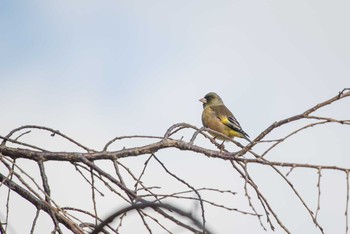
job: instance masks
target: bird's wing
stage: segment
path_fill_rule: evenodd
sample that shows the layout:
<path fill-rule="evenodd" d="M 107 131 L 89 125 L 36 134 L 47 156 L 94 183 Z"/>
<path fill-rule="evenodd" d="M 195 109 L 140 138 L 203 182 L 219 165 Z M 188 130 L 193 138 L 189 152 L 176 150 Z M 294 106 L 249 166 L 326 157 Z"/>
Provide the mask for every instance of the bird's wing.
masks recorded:
<path fill-rule="evenodd" d="M 216 114 L 217 116 L 223 124 L 235 131 L 239 132 L 240 133 L 245 137 L 249 137 L 247 133 L 245 133 L 237 120 L 228 108 L 224 105 L 217 105 L 219 106 L 215 106 L 211 107 Z"/>

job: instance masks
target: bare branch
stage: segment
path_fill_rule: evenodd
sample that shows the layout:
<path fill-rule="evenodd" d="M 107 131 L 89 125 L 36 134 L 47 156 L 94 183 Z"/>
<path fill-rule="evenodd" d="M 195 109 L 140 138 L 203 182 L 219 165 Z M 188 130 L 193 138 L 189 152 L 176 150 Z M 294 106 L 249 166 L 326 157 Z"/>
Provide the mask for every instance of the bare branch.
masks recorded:
<path fill-rule="evenodd" d="M 159 208 L 157 209 L 163 208 L 177 213 L 181 215 L 182 216 L 189 218 L 195 225 L 201 229 L 205 230 L 205 232 L 205 233 L 210 234 L 211 232 L 203 227 L 200 221 L 199 221 L 194 217 L 193 217 L 191 213 L 188 213 L 178 208 L 168 204 L 157 203 L 149 202 L 141 202 L 143 203 L 138 203 L 131 206 L 126 207 L 117 211 L 106 219 L 100 224 L 99 224 L 91 234 L 97 234 L 102 230 L 105 225 L 111 222 L 117 217 L 125 213 L 135 209 L 140 210 L 138 209 L 153 208 Z M 198 231 L 197 231 L 196 233 L 202 233 Z"/>
<path fill-rule="evenodd" d="M 288 162 L 268 160 L 271 151 L 292 137 L 298 137 L 302 131 L 311 131 L 312 127 L 332 124 L 336 124 L 346 128 L 350 126 L 350 118 L 338 119 L 331 115 L 326 117 L 317 115 L 316 111 L 350 96 L 350 89 L 345 89 L 337 95 L 308 109 L 301 113 L 273 123 L 258 135 L 252 142 L 245 146 L 232 139 L 225 140 L 225 145 L 230 144 L 238 150 L 230 153 L 208 133 L 212 130 L 203 127 L 199 128 L 187 123 L 174 124 L 166 130 L 164 136 L 150 136 L 142 135 L 118 136 L 107 142 L 101 151 L 97 151 L 82 144 L 57 130 L 41 126 L 31 125 L 22 126 L 14 129 L 5 136 L 0 136 L 2 140 L 0 147 L 0 164 L 6 172 L 0 172 L 0 187 L 4 186 L 7 193 L 5 222 L 0 224 L 0 231 L 6 234 L 9 223 L 18 221 L 12 214 L 14 205 L 12 201 L 14 192 L 22 199 L 31 203 L 36 214 L 32 221 L 30 233 L 34 233 L 40 224 L 39 215 L 51 217 L 54 228 L 51 233 L 64 233 L 63 226 L 73 233 L 84 234 L 84 229 L 95 230 L 91 233 L 120 233 L 128 218 L 127 212 L 135 210 L 140 223 L 148 233 L 154 233 L 156 228 L 168 233 L 173 233 L 173 225 L 194 233 L 212 233 L 205 227 L 214 222 L 208 218 L 208 207 L 227 212 L 236 212 L 240 215 L 256 216 L 256 222 L 263 230 L 279 228 L 286 233 L 291 233 L 287 227 L 288 222 L 282 219 L 279 213 L 273 209 L 268 194 L 262 193 L 261 186 L 251 168 L 256 164 L 273 172 L 275 177 L 279 178 L 301 205 L 303 210 L 310 218 L 310 223 L 315 224 L 319 233 L 324 233 L 323 228 L 326 224 L 322 223 L 318 216 L 321 206 L 321 177 L 326 176 L 325 171 L 331 171 L 335 173 L 344 172 L 346 179 L 345 230 L 348 234 L 349 184 L 349 168 L 343 166 L 321 165 L 311 163 Z M 174 171 L 170 171 L 159 154 L 167 149 L 175 149 L 192 153 L 198 157 L 215 159 L 231 165 L 232 174 L 238 175 L 242 182 L 241 194 L 227 189 L 219 189 L 214 185 L 196 186 L 189 183 L 190 179 L 181 177 Z M 91 190 L 91 198 L 88 205 L 91 209 L 86 210 L 76 207 L 67 207 L 61 208 L 51 196 L 51 187 L 54 191 L 54 178 L 48 178 L 47 161 L 58 163 L 68 162 L 74 166 L 76 176 L 81 177 Z M 53 136 L 59 136 L 78 147 L 82 152 L 53 151 L 39 146 L 26 143 L 25 139 L 35 129 Z M 294 169 L 313 172 L 317 177 L 315 201 L 317 205 L 315 212 L 311 210 L 300 190 L 292 180 L 288 176 Z M 163 168 L 160 172 L 186 186 L 185 190 L 168 191 L 157 184 L 148 184 L 147 179 L 152 173 L 153 159 Z M 117 203 L 127 205 L 99 225 L 102 220 L 100 208 L 103 201 L 97 194 L 102 196 L 111 194 Z M 207 197 L 209 192 L 220 198 L 226 194 L 234 199 L 240 194 L 247 200 L 246 207 L 240 210 L 229 203 L 212 200 Z M 200 204 L 200 211 L 193 209 L 196 214 L 193 215 L 174 206 L 168 205 L 169 200 L 178 202 L 193 201 Z M 117 141 L 121 143 L 127 139 L 140 139 L 148 142 L 136 147 L 123 148 L 115 151 L 106 151 Z M 269 134 L 276 129 L 298 121 L 302 125 L 273 140 Z M 17 161 L 35 161 L 39 168 L 40 175 L 36 175 Z M 137 161 L 141 171 L 136 171 L 128 162 L 134 157 L 145 156 L 147 158 Z M 209 149 L 201 145 L 199 138 L 203 139 L 216 150 Z M 120 217 L 116 223 L 110 223 L 116 216 Z M 181 134 L 185 131 L 193 131 L 189 135 Z M 322 189 L 328 185 L 322 179 Z M 111 172 L 105 165 L 113 166 Z M 201 221 L 195 219 L 196 215 L 201 217 Z M 322 200 L 327 196 L 322 193 Z M 172 185 L 170 181 L 167 187 Z"/>

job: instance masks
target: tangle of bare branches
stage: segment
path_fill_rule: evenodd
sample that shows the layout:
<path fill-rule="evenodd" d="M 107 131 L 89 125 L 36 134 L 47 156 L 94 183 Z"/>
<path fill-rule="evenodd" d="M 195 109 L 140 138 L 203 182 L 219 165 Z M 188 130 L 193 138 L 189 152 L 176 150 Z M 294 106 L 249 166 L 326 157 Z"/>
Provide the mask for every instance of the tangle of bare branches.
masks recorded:
<path fill-rule="evenodd" d="M 252 174 L 251 166 L 258 165 L 271 169 L 291 191 L 320 233 L 324 233 L 324 225 L 319 218 L 322 206 L 321 195 L 326 184 L 322 183 L 326 171 L 332 171 L 336 173 L 344 173 L 346 194 L 344 200 L 346 204 L 345 213 L 344 232 L 348 233 L 349 175 L 350 168 L 339 166 L 269 160 L 269 154 L 281 144 L 309 128 L 332 123 L 346 127 L 350 126 L 350 119 L 337 119 L 333 117 L 318 116 L 315 112 L 333 103 L 349 97 L 350 89 L 344 89 L 335 96 L 312 107 L 301 113 L 273 123 L 258 135 L 252 142 L 245 146 L 234 140 L 226 139 L 229 144 L 234 144 L 238 150 L 232 153 L 222 148 L 208 133 L 207 129 L 201 128 L 185 123 L 179 123 L 170 127 L 163 136 L 146 136 L 142 135 L 120 136 L 108 141 L 101 151 L 86 146 L 59 131 L 47 127 L 32 125 L 21 126 L 0 137 L 2 141 L 0 148 L 0 193 L 2 209 L 0 219 L 0 233 L 9 233 L 9 226 L 18 226 L 22 221 L 11 215 L 16 204 L 11 203 L 14 196 L 19 197 L 33 207 L 32 223 L 29 232 L 33 234 L 38 227 L 40 218 L 45 214 L 52 222 L 51 233 L 64 233 L 68 230 L 73 233 L 119 233 L 131 215 L 126 213 L 131 210 L 136 210 L 134 218 L 138 219 L 146 232 L 153 233 L 159 230 L 169 233 L 174 233 L 174 226 L 179 230 L 187 230 L 194 233 L 215 233 L 215 228 L 209 232 L 208 206 L 242 215 L 255 217 L 262 230 L 279 228 L 286 233 L 292 233 L 286 222 L 273 207 L 268 197 L 260 187 L 258 182 Z M 227 196 L 236 197 L 236 191 L 211 187 L 197 187 L 189 183 L 190 179 L 182 177 L 165 164 L 160 154 L 167 149 L 179 149 L 178 154 L 184 151 L 229 163 L 232 171 L 240 176 L 243 183 L 242 191 L 248 205 L 246 210 L 234 207 L 230 204 L 211 200 L 207 194 L 214 194 L 218 197 Z M 59 164 L 68 164 L 74 167 L 76 176 L 82 179 L 91 189 L 90 208 L 71 207 L 60 203 L 58 198 L 53 195 L 53 188 L 57 189 L 47 166 L 49 162 Z M 42 146 L 27 143 L 22 139 L 30 135 L 33 130 L 47 132 L 53 137 L 59 137 L 79 148 L 77 152 L 53 151 Z M 289 176 L 296 169 L 311 170 L 317 178 L 316 185 L 317 192 L 314 204 L 310 204 L 303 196 Z M 162 185 L 147 183 L 149 168 L 155 166 L 173 181 L 168 184 L 171 189 L 171 183 L 176 183 L 185 189 L 161 193 Z M 124 204 L 127 208 L 119 210 L 103 222 L 106 212 L 100 212 L 103 196 L 111 196 L 117 202 L 110 207 L 121 207 L 116 204 Z M 139 139 L 153 142 L 135 147 L 124 147 L 120 150 L 110 151 L 111 146 L 119 142 L 132 139 Z M 303 125 L 276 139 L 268 138 L 273 130 L 299 121 Z M 194 202 L 198 208 L 191 211 L 173 205 L 169 205 L 169 201 Z M 123 160 L 141 156 L 143 165 L 140 173 Z M 35 162 L 39 173 L 38 175 L 29 170 L 22 162 Z M 193 131 L 189 141 L 178 136 L 184 130 Z M 198 143 L 201 138 L 214 145 L 215 149 L 209 149 Z M 111 164 L 115 171 L 107 170 L 106 164 Z M 257 148 L 262 145 L 267 146 L 262 150 Z M 311 208 L 316 203 L 316 209 Z M 147 156 L 146 161 L 142 156 Z M 288 173 L 283 172 L 286 168 Z M 117 216 L 117 220 L 112 222 Z"/>

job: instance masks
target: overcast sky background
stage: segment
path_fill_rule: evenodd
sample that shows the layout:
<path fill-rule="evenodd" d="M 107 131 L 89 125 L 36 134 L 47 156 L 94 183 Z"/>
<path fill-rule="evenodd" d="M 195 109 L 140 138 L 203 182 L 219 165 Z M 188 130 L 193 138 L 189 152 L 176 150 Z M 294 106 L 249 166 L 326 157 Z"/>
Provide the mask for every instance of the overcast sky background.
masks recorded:
<path fill-rule="evenodd" d="M 335 95 L 345 87 L 350 87 L 350 1 L 260 1 L 101 1 L 8 1 L 0 0 L 0 103 L 1 112 L 0 135 L 4 136 L 12 129 L 22 125 L 35 124 L 57 129 L 91 148 L 101 149 L 106 142 L 116 136 L 140 134 L 160 136 L 174 123 L 186 122 L 200 127 L 202 107 L 198 100 L 212 90 L 220 95 L 252 139 L 275 121 L 300 113 L 310 107 Z M 271 153 L 269 160 L 275 160 L 350 167 L 349 154 L 349 127 L 330 125 L 309 130 L 292 139 Z M 198 187 L 212 185 L 242 193 L 242 185 L 227 162 L 176 151 L 168 151 L 158 155 L 172 170 Z M 276 174 L 260 167 L 255 173 L 261 188 L 273 202 L 273 206 L 292 233 L 319 233 L 305 210 L 280 180 L 276 181 Z M 345 174 L 325 172 L 322 178 L 324 183 L 319 217 L 327 233 L 345 233 Z M 257 219 L 236 214 L 215 212 L 208 216 L 208 226 L 217 233 L 274 233 L 262 231 Z M 67 171 L 56 164 L 52 168 L 50 179 L 63 187 L 52 188 L 56 200 L 74 204 L 84 200 L 80 192 L 75 200 L 65 196 L 63 186 L 77 187 L 73 180 L 67 183 Z M 315 210 L 317 193 L 316 189 L 317 173 L 313 171 L 305 174 L 296 172 L 294 179 L 299 182 L 297 188 L 303 189 L 311 207 Z M 58 150 L 72 150 L 69 146 L 47 136 L 33 134 L 22 139 Z M 320 111 L 321 115 L 349 119 L 350 114 L 349 99 Z M 30 222 L 19 226 L 12 224 L 11 233 L 28 233 Z M 161 169 L 156 166 L 148 179 L 152 185 L 157 183 Z M 130 159 L 130 166 L 142 168 L 145 157 L 138 159 Z M 247 203 L 243 193 L 232 205 L 240 207 L 240 201 Z M 23 215 L 23 220 L 33 220 L 36 211 Z M 202 147 L 212 147 L 207 141 L 198 141 Z M 0 203 L 4 202 L 2 189 Z M 109 202 L 105 202 L 107 208 L 112 206 Z M 23 160 L 23 166 L 31 163 Z M 87 199 L 91 196 L 87 187 Z M 227 148 L 235 150 L 233 146 Z"/>

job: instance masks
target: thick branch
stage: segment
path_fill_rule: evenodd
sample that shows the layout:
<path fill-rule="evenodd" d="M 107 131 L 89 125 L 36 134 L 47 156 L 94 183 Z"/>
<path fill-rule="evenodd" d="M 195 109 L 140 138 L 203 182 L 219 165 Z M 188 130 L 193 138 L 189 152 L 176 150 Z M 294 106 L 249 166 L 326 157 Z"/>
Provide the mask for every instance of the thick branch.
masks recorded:
<path fill-rule="evenodd" d="M 346 172 L 350 169 L 336 166 L 319 165 L 298 163 L 291 163 L 270 161 L 258 158 L 254 159 L 251 159 L 239 157 L 235 157 L 240 151 L 235 153 L 223 152 L 208 149 L 179 140 L 166 139 L 155 143 L 140 147 L 125 149 L 119 151 L 109 152 L 86 153 L 72 152 L 40 152 L 27 149 L 15 148 L 0 146 L 0 153 L 11 158 L 23 158 L 38 161 L 58 161 L 81 162 L 82 157 L 90 161 L 101 160 L 114 160 L 127 157 L 132 157 L 147 154 L 151 154 L 166 148 L 176 148 L 180 150 L 190 151 L 208 156 L 209 157 L 218 158 L 226 160 L 231 160 L 240 161 L 246 163 L 253 163 L 265 165 L 270 165 L 284 167 L 294 167 L 320 169 L 318 168 L 338 170 Z"/>
<path fill-rule="evenodd" d="M 74 233 L 79 234 L 83 234 L 83 232 L 76 224 L 60 214 L 59 213 L 55 208 L 51 206 L 47 203 L 41 200 L 40 200 L 32 195 L 26 190 L 20 186 L 16 183 L 10 180 L 2 174 L 0 174 L 0 181 L 4 181 L 2 182 L 13 191 L 15 192 L 26 200 L 33 204 L 36 208 L 44 211 L 50 215 L 52 211 L 53 212 L 55 213 L 57 220 L 65 226 Z"/>

